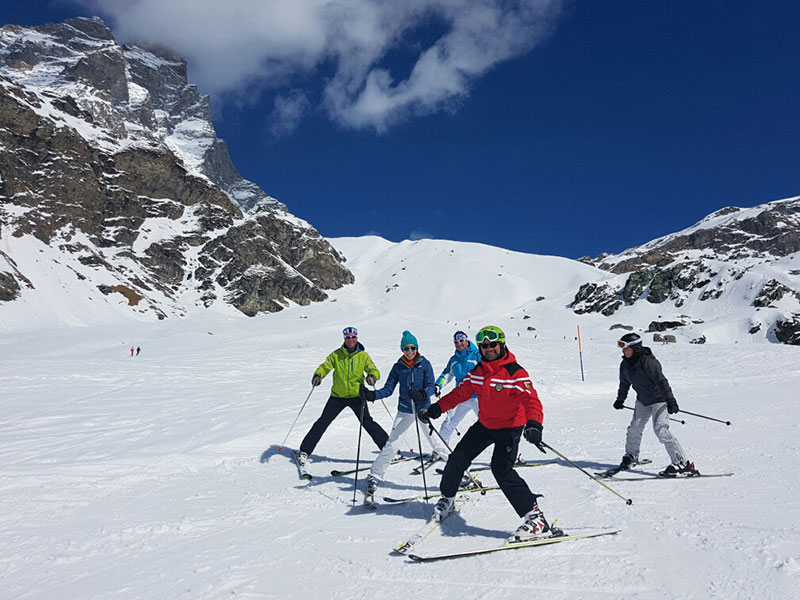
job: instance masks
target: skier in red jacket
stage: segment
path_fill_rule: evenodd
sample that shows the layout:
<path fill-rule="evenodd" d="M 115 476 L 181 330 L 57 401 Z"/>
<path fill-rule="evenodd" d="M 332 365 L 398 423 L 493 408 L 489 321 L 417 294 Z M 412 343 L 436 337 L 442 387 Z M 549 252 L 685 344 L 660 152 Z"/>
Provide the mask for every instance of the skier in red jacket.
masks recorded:
<path fill-rule="evenodd" d="M 516 361 L 514 355 L 507 349 L 505 336 L 502 330 L 494 326 L 486 326 L 475 335 L 481 352 L 482 360 L 462 381 L 456 388 L 427 409 L 422 409 L 419 414 L 422 421 L 428 422 L 477 394 L 479 407 L 478 421 L 465 433 L 451 454 L 445 467 L 440 486 L 442 496 L 434 508 L 434 519 L 441 520 L 453 510 L 455 496 L 464 473 L 474 459 L 490 445 L 494 444 L 491 465 L 492 472 L 503 492 L 517 513 L 524 521 L 508 540 L 512 542 L 550 535 L 550 527 L 537 504 L 537 496 L 513 468 L 521 436 L 541 449 L 543 412 L 541 403 L 528 374 Z"/>

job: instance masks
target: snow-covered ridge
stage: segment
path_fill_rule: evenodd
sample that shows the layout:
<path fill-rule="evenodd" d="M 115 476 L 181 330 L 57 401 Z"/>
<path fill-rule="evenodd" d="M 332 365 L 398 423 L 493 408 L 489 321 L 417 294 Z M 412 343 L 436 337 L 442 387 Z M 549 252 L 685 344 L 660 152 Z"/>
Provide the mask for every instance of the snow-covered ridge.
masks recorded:
<path fill-rule="evenodd" d="M 232 306 L 247 315 L 325 299 L 328 291 L 353 280 L 338 255 L 310 224 L 288 212 L 285 206 L 239 175 L 223 141 L 216 137 L 208 102 L 187 79 L 186 62 L 164 50 L 119 46 L 101 20 L 81 18 L 35 28 L 7 26 L 0 29 L 0 194 L 0 330 L 11 331 L 112 322 L 131 318 L 145 320 L 183 317 L 195 311 L 214 309 L 229 315 Z"/>
<path fill-rule="evenodd" d="M 714 329 L 714 337 L 727 340 L 762 339 L 800 345 L 800 197 L 792 197 L 745 209 L 730 207 L 719 210 L 690 227 L 615 255 L 601 255 L 597 259 L 580 259 L 615 274 L 602 281 L 587 281 L 578 291 L 572 306 L 577 313 L 597 312 L 620 318 L 634 307 L 652 303 L 661 314 L 658 319 L 667 330 L 679 326 L 684 334 L 694 331 L 697 335 L 688 339 L 702 343 L 710 339 L 703 331 L 709 327 L 683 327 L 693 321 L 713 319 L 717 321 L 734 318 L 741 324 L 720 337 L 719 328 Z"/>
<path fill-rule="evenodd" d="M 57 125 L 73 127 L 89 142 L 111 152 L 119 152 L 131 146 L 166 146 L 182 163 L 191 175 L 208 180 L 219 186 L 231 200 L 247 210 L 259 205 L 285 210 L 283 205 L 240 176 L 228 158 L 222 160 L 224 171 L 218 172 L 220 145 L 210 118 L 209 98 L 202 95 L 187 81 L 185 61 L 170 55 L 166 51 L 118 45 L 102 21 L 96 18 L 76 18 L 62 23 L 30 28 L 7 25 L 0 29 L 0 76 L 28 90 Z M 51 108 L 53 98 L 68 99 L 84 111 L 71 117 Z M 213 149 L 214 161 L 208 158 Z"/>

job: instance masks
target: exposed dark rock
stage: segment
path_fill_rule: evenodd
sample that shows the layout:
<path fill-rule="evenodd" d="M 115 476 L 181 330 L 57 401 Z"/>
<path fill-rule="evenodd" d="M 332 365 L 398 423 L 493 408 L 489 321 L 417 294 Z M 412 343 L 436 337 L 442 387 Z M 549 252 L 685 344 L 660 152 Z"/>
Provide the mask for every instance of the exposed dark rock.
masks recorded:
<path fill-rule="evenodd" d="M 784 295 L 789 294 L 796 295 L 800 300 L 800 294 L 783 284 L 772 278 L 764 284 L 761 291 L 753 302 L 753 306 L 760 307 L 765 307 L 770 305 L 771 303 L 779 301 Z"/>
<path fill-rule="evenodd" d="M 573 302 L 570 306 L 576 314 L 581 314 L 595 312 L 599 312 L 606 316 L 612 315 L 623 303 L 609 284 L 585 283 L 578 291 Z"/>
<path fill-rule="evenodd" d="M 774 332 L 777 339 L 784 344 L 795 345 L 800 345 L 800 314 L 795 314 L 788 318 L 779 319 L 776 323 Z"/>
<path fill-rule="evenodd" d="M 678 321 L 652 321 L 649 325 L 646 331 L 649 332 L 660 332 L 679 327 L 686 325 L 682 322 Z"/>
<path fill-rule="evenodd" d="M 657 333 L 653 336 L 653 342 L 668 343 L 676 343 L 677 341 L 676 336 L 669 334 L 661 335 Z"/>

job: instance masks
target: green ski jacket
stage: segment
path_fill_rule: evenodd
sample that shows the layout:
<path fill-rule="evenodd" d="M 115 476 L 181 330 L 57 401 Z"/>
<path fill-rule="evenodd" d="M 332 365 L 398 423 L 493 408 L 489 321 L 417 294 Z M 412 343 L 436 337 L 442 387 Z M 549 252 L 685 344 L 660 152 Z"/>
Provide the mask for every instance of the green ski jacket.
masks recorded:
<path fill-rule="evenodd" d="M 333 379 L 333 385 L 331 391 L 331 396 L 341 398 L 355 398 L 359 396 L 359 388 L 365 378 L 365 372 L 374 376 L 376 380 L 380 378 L 380 373 L 362 344 L 358 342 L 355 351 L 350 353 L 344 345 L 334 350 L 314 372 L 324 378 L 330 370 L 334 370 Z"/>

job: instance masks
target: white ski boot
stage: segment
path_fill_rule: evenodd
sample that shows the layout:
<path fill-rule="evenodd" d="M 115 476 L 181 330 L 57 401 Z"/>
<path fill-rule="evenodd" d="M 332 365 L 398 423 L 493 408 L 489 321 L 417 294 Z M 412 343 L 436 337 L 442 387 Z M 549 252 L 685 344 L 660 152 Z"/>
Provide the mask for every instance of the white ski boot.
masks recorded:
<path fill-rule="evenodd" d="M 445 518 L 453 511 L 455 497 L 441 497 L 437 502 L 434 508 L 433 519 L 438 522 L 442 521 Z"/>
<path fill-rule="evenodd" d="M 508 539 L 509 543 L 528 541 L 534 539 L 539 539 L 551 536 L 551 529 L 541 510 L 538 505 L 534 505 L 534 508 L 524 516 L 524 521 Z"/>

